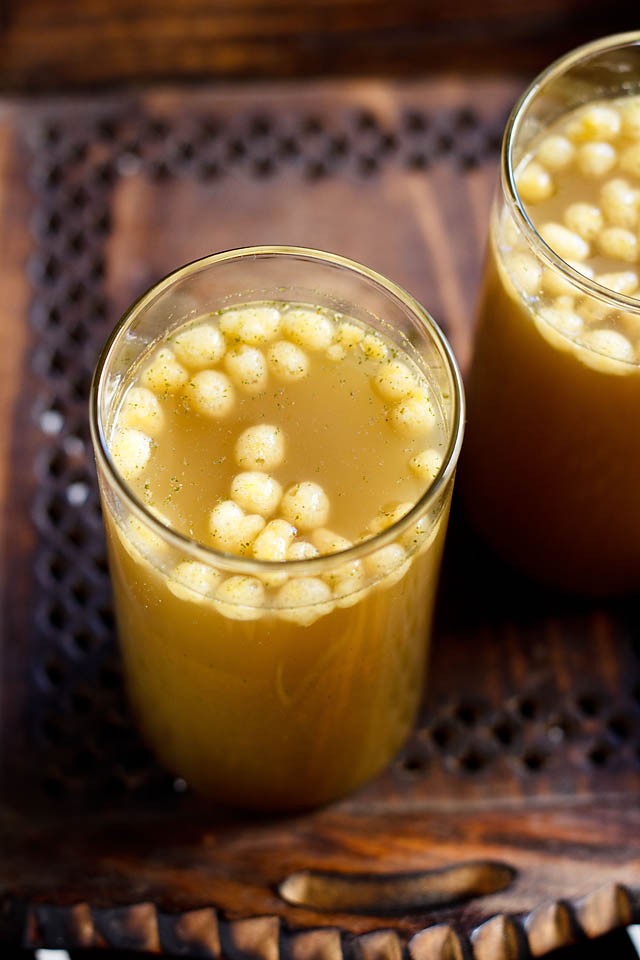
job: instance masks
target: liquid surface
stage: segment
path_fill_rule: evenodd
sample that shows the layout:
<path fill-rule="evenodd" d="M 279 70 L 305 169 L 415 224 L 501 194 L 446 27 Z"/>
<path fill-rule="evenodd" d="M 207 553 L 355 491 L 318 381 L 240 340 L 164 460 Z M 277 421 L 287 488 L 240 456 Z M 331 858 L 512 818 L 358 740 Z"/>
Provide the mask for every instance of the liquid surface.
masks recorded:
<path fill-rule="evenodd" d="M 239 377 L 229 371 L 224 359 L 244 341 L 227 335 L 225 352 L 218 362 L 198 368 L 219 371 L 229 379 L 233 399 L 224 415 L 206 415 L 193 400 L 192 382 L 154 391 L 159 403 L 158 428 L 146 466 L 129 479 L 138 496 L 157 510 L 177 530 L 210 545 L 209 514 L 215 503 L 230 497 L 233 478 L 244 469 L 234 451 L 240 435 L 255 424 L 277 427 L 284 447 L 283 461 L 267 471 L 285 491 L 298 482 L 320 483 L 331 504 L 327 521 L 343 536 L 353 540 L 362 536 L 385 503 L 415 502 L 429 484 L 409 466 L 411 459 L 425 450 L 432 450 L 434 460 L 443 450 L 443 425 L 439 402 L 416 367 L 404 360 L 402 364 L 407 374 L 407 393 L 419 393 L 432 413 L 425 428 L 401 430 L 393 423 L 393 411 L 403 399 L 389 400 L 375 387 L 381 371 L 399 367 L 398 348 L 376 336 L 362 346 L 362 340 L 347 349 L 328 354 L 335 341 L 320 349 L 301 348 L 309 369 L 298 379 L 285 379 L 268 360 L 268 345 L 283 341 L 277 334 L 264 344 L 248 347 L 267 361 L 264 386 L 246 390 Z M 336 320 L 320 310 L 317 314 L 332 325 L 334 341 L 344 320 Z M 145 386 L 145 363 L 129 388 Z M 349 321 L 353 340 L 367 333 Z M 166 342 L 170 350 L 182 341 L 180 331 Z M 127 420 L 127 398 L 125 394 L 120 419 Z M 204 322 L 216 326 L 219 318 L 214 317 Z M 366 354 L 368 348 L 382 359 Z M 121 425 L 116 417 L 115 434 Z"/>
<path fill-rule="evenodd" d="M 640 257 L 640 97 L 632 96 L 623 99 L 593 101 L 563 116 L 534 140 L 515 174 L 516 185 L 535 228 L 548 245 L 577 272 L 610 291 L 635 298 L 640 287 L 638 268 Z M 498 243 L 504 256 L 504 267 L 517 291 L 538 314 L 543 328 L 550 327 L 594 353 L 611 359 L 610 372 L 622 373 L 622 364 L 637 364 L 640 358 L 640 301 L 637 311 L 620 309 L 579 288 L 558 270 L 545 264 L 519 234 L 519 230 L 506 214 L 499 227 Z M 594 362 L 582 352 L 582 362 Z"/>

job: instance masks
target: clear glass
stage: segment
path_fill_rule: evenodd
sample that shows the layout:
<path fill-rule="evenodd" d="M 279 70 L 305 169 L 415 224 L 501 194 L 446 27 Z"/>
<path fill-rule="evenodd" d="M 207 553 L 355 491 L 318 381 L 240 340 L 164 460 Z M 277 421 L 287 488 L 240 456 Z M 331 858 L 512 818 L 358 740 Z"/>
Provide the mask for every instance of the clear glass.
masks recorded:
<path fill-rule="evenodd" d="M 471 520 L 502 555 L 538 579 L 568 590 L 602 595 L 622 593 L 640 588 L 640 512 L 638 505 L 640 454 L 636 425 L 640 412 L 640 367 L 637 360 L 614 359 L 585 339 L 585 331 L 596 328 L 619 332 L 635 344 L 640 343 L 640 300 L 613 292 L 579 272 L 576 265 L 565 261 L 538 235 L 515 186 L 518 164 L 531 153 L 531 143 L 558 119 L 583 103 L 640 95 L 640 32 L 598 40 L 565 56 L 537 78 L 516 106 L 507 125 L 502 148 L 501 178 L 491 216 L 490 237 L 473 364 L 468 386 L 469 422 L 461 471 L 462 492 Z M 563 321 L 558 304 L 569 310 L 576 332 Z"/>
<path fill-rule="evenodd" d="M 457 367 L 444 337 L 425 310 L 400 287 L 364 267 L 334 255 L 300 248 L 264 247 L 225 252 L 187 265 L 160 282 L 128 310 L 106 345 L 95 374 L 91 402 L 91 425 L 102 499 L 119 636 L 129 697 L 143 734 L 162 762 L 199 792 L 220 801 L 250 808 L 282 810 L 312 807 L 347 793 L 383 768 L 399 748 L 413 724 L 420 701 L 435 593 L 454 475 L 463 434 L 463 392 Z M 385 531 L 341 553 L 293 562 L 265 562 L 218 552 L 167 527 L 148 511 L 115 469 L 106 441 L 117 405 L 137 363 L 149 345 L 188 320 L 236 304 L 265 300 L 311 303 L 339 310 L 381 332 L 419 365 L 440 395 L 445 398 L 446 446 L 443 463 L 431 487 L 408 514 Z M 254 576 L 325 577 L 349 564 L 358 564 L 397 541 L 410 544 L 404 563 L 359 583 L 357 591 L 307 618 L 284 620 L 267 600 L 260 609 L 223 605 L 176 583 L 174 572 L 181 560 L 194 559 L 225 575 L 249 574 Z"/>

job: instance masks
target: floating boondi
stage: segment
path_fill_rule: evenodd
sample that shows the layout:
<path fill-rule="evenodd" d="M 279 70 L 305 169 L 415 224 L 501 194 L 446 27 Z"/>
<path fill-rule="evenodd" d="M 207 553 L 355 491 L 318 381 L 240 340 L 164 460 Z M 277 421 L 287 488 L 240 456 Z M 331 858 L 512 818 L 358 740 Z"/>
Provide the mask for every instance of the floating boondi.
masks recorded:
<path fill-rule="evenodd" d="M 435 477 L 443 461 L 437 445 L 443 442 L 442 412 L 419 368 L 377 333 L 352 320 L 317 307 L 257 304 L 233 308 L 184 325 L 151 350 L 124 396 L 111 433 L 112 454 L 124 477 L 136 484 L 146 503 L 166 510 L 172 522 L 218 550 L 271 563 L 304 560 L 349 549 L 365 529 L 370 537 L 399 521 Z M 178 565 L 167 584 L 173 595 L 186 600 L 199 589 L 210 600 L 214 585 L 222 590 L 215 603 L 219 613 L 231 615 L 233 589 L 246 591 L 239 610 L 264 593 L 246 586 L 254 581 L 236 580 L 226 589 L 221 573 L 212 583 L 200 566 Z M 354 471 L 341 469 L 329 452 L 346 425 L 352 435 L 363 437 L 355 454 L 361 492 L 356 503 L 343 479 Z M 361 600 L 365 581 L 361 564 L 342 568 L 327 581 L 341 604 L 347 605 L 349 593 Z M 373 564 L 377 580 L 391 581 L 388 565 L 395 556 L 400 573 L 407 567 L 404 547 L 400 544 L 385 550 Z M 378 501 L 398 491 L 411 496 L 388 514 Z M 287 574 L 272 572 L 257 579 L 262 589 L 282 586 Z M 295 622 L 310 622 L 330 609 L 323 600 L 313 615 L 295 613 Z M 211 504 L 206 508 L 201 487 L 195 496 L 195 477 L 199 487 L 204 476 Z M 284 592 L 272 600 L 281 618 Z M 379 576 L 380 558 L 385 558 L 384 577 Z M 339 523 L 335 531 L 327 529 L 328 520 Z M 233 619 L 249 619 L 235 610 Z"/>
<path fill-rule="evenodd" d="M 516 173 L 516 183 L 527 212 L 543 240 L 574 270 L 613 292 L 632 297 L 639 287 L 635 266 L 640 262 L 640 243 L 637 232 L 640 221 L 640 134 L 634 134 L 640 110 L 640 96 L 584 105 L 558 121 L 534 143 Z M 640 338 L 631 343 L 631 349 L 610 349 L 616 335 L 626 334 L 624 315 L 603 307 L 594 297 L 582 293 L 570 279 L 553 268 L 544 268 L 528 250 L 523 239 L 513 235 L 511 219 L 505 216 L 499 228 L 498 240 L 505 269 L 519 296 L 526 296 L 546 340 L 564 351 L 574 343 L 577 358 L 591 368 L 618 375 L 628 373 L 640 355 Z M 602 365 L 587 354 L 589 350 L 603 354 Z M 552 331 L 544 331 L 541 324 L 551 324 Z M 580 317 L 581 325 L 572 318 Z"/>

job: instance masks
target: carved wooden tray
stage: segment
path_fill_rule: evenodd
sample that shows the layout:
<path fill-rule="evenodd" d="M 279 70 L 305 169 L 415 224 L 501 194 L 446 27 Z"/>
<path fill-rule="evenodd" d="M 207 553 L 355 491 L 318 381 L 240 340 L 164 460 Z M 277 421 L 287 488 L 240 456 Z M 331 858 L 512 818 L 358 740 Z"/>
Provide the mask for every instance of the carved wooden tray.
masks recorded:
<path fill-rule="evenodd" d="M 373 82 L 149 91 L 79 100 L 10 101 L 0 107 L 1 315 L 0 338 L 2 545 L 0 942 L 30 946 L 107 946 L 231 960 L 373 960 L 529 957 L 633 921 L 640 916 L 640 646 L 636 603 L 600 605 L 554 596 L 503 568 L 473 537 L 456 510 L 448 545 L 426 703 L 420 724 L 402 754 L 378 780 L 340 804 L 294 818 L 253 819 L 205 806 L 155 765 L 132 728 L 122 692 L 97 498 L 88 439 L 86 401 L 92 367 L 106 334 L 130 300 L 172 267 L 217 249 L 269 241 L 317 246 L 360 259 L 400 282 L 426 304 L 445 329 L 464 368 L 469 363 L 472 321 L 501 131 L 521 82 L 450 78 L 403 85 Z"/>

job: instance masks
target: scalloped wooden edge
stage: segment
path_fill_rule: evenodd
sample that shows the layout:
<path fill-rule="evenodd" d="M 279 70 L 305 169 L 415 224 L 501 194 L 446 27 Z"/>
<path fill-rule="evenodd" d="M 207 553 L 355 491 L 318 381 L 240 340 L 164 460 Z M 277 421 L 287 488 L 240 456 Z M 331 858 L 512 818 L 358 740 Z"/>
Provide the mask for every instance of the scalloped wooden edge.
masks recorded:
<path fill-rule="evenodd" d="M 434 924 L 416 933 L 406 943 L 393 928 L 356 935 L 347 934 L 332 926 L 295 930 L 288 927 L 275 915 L 227 921 L 212 906 L 171 914 L 162 912 L 151 902 L 101 909 L 84 902 L 69 906 L 41 904 L 27 906 L 19 945 L 28 948 L 110 948 L 229 960 L 400 960 L 521 960 L 542 956 L 553 950 L 581 940 L 594 938 L 637 921 L 640 917 L 640 892 L 612 882 L 575 901 L 560 900 L 542 904 L 525 916 L 497 914 L 466 934 L 448 924 Z"/>

